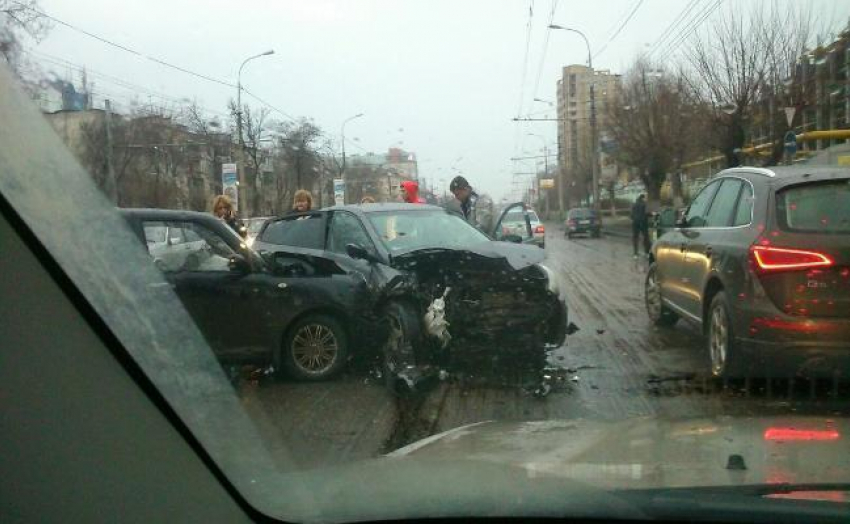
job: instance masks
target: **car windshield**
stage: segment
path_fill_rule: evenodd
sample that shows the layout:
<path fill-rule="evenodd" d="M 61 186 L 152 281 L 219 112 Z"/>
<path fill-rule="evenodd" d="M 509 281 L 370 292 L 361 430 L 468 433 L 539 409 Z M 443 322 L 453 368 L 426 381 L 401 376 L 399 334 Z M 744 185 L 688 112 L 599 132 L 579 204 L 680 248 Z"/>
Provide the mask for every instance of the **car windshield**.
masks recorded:
<path fill-rule="evenodd" d="M 850 182 L 843 180 L 833 182 L 797 185 L 777 193 L 777 211 L 780 218 L 780 225 L 784 230 L 808 233 L 850 233 Z"/>
<path fill-rule="evenodd" d="M 75 520 L 232 521 L 215 500 L 252 520 L 329 523 L 496 517 L 849 522 L 850 499 L 850 0 L 242 0 L 237 2 L 173 0 L 0 0 L 0 403 L 0 522 Z"/>
<path fill-rule="evenodd" d="M 488 237 L 458 217 L 444 211 L 374 212 L 366 214 L 369 221 L 376 231 L 382 244 L 392 253 L 429 248 L 461 248 L 489 241 Z"/>

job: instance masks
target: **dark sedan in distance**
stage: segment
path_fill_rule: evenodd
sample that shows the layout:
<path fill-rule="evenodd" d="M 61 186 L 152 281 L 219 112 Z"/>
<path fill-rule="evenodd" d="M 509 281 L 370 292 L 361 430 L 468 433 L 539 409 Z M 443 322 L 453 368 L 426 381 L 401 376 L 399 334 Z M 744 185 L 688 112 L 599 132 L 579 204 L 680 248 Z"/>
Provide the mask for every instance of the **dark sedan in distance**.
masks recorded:
<path fill-rule="evenodd" d="M 565 223 L 565 236 L 571 239 L 574 235 L 581 234 L 586 234 L 598 239 L 601 235 L 601 220 L 596 211 L 590 208 L 573 208 L 568 211 L 567 217 Z"/>

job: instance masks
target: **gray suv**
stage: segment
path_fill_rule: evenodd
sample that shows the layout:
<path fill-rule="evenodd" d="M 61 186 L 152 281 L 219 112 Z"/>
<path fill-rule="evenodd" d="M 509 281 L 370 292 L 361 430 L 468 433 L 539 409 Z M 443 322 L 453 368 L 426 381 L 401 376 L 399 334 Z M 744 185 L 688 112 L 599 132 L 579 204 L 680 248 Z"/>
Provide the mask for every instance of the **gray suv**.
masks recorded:
<path fill-rule="evenodd" d="M 681 317 L 703 327 L 712 374 L 719 376 L 768 376 L 794 374 L 814 376 L 850 374 L 847 363 L 850 356 L 850 168 L 789 166 L 770 168 L 742 167 L 721 171 L 700 191 L 676 226 L 657 240 L 650 255 L 650 265 L 645 284 L 645 302 L 650 319 L 657 325 L 672 325 Z"/>

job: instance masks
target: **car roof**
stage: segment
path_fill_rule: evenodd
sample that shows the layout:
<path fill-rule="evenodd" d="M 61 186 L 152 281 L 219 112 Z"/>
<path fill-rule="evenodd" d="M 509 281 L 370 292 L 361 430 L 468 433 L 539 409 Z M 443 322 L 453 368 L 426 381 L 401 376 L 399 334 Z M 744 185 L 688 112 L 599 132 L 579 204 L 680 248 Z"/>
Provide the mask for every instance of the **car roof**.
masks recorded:
<path fill-rule="evenodd" d="M 850 168 L 837 166 L 790 165 L 786 166 L 756 167 L 744 166 L 726 169 L 716 174 L 713 178 L 717 178 L 725 176 L 738 176 L 753 181 L 761 181 L 777 187 L 803 182 L 850 178 Z"/>
<path fill-rule="evenodd" d="M 379 212 L 419 211 L 427 210 L 434 211 L 446 211 L 443 207 L 426 204 L 394 203 L 381 203 L 355 204 L 339 206 L 333 206 L 328 208 L 324 208 L 320 211 L 330 211 L 345 210 L 360 214 L 367 214 Z"/>

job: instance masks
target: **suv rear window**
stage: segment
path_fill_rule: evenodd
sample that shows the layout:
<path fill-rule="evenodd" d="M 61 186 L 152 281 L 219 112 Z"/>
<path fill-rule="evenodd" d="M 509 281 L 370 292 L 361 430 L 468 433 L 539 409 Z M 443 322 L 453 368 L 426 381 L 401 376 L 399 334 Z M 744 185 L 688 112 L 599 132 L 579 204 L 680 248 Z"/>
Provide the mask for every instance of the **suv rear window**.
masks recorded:
<path fill-rule="evenodd" d="M 845 180 L 791 186 L 777 193 L 777 217 L 780 228 L 787 231 L 798 232 L 837 233 L 850 233 L 850 181 Z"/>
<path fill-rule="evenodd" d="M 323 249 L 323 221 L 319 215 L 274 221 L 267 226 L 260 236 L 259 240 L 266 243 L 313 249 Z"/>
<path fill-rule="evenodd" d="M 583 208 L 581 209 L 577 209 L 569 211 L 569 217 L 572 218 L 583 219 L 588 218 L 592 218 L 595 216 L 595 212 L 591 209 Z"/>

